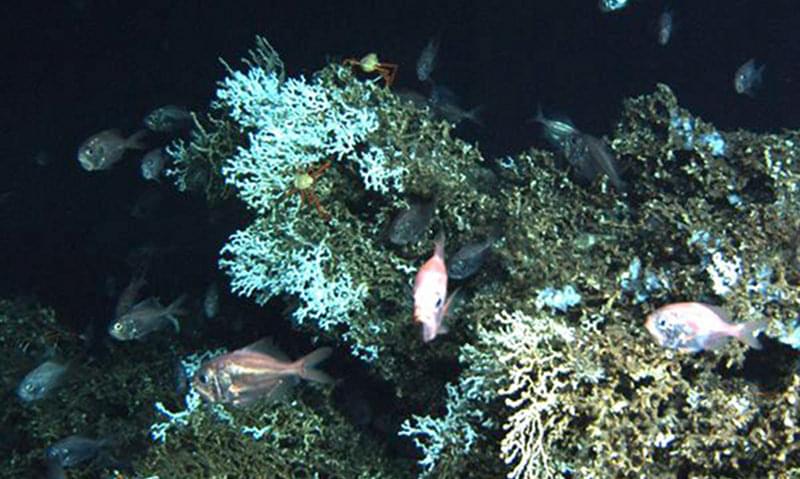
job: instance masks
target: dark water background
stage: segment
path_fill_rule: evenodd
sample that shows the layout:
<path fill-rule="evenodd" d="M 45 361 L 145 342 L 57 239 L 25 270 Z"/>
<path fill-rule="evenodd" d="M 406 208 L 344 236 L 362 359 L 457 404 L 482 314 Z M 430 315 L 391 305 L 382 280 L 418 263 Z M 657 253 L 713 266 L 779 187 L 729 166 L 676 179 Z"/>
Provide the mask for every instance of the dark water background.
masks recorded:
<path fill-rule="evenodd" d="M 371 51 L 400 66 L 397 87 L 425 89 L 417 82 L 413 64 L 430 37 L 442 34 L 435 78 L 458 93 L 466 106 L 484 105 L 483 128 L 464 127 L 462 137 L 478 141 L 486 157 L 512 154 L 541 141 L 536 126 L 526 123 L 540 102 L 548 112 L 569 115 L 579 128 L 600 135 L 610 133 L 624 98 L 653 91 L 656 81 L 670 85 L 683 105 L 724 131 L 739 128 L 770 132 L 800 126 L 800 10 L 796 1 L 749 0 L 670 2 L 675 14 L 673 38 L 665 48 L 656 43 L 655 24 L 666 2 L 638 0 L 621 12 L 602 14 L 594 0 L 478 2 L 337 2 L 68 0 L 8 3 L 0 16 L 2 58 L 0 132 L 0 297 L 33 296 L 55 309 L 63 322 L 78 332 L 90 321 L 105 324 L 117 299 L 105 291 L 125 286 L 130 270 L 125 260 L 132 249 L 150 243 L 161 249 L 150 283 L 166 300 L 186 291 L 198 298 L 210 280 L 221 277 L 216 267 L 217 252 L 229 234 L 247 219 L 236 205 L 210 212 L 202 198 L 179 194 L 169 185 L 144 182 L 135 154 L 109 172 L 87 173 L 76 162 L 77 145 L 92 134 L 112 126 L 132 134 L 150 109 L 170 103 L 203 110 L 225 72 L 217 58 L 237 62 L 259 34 L 266 36 L 282 56 L 290 74 L 310 74 L 331 59 L 360 56 Z M 732 84 L 734 70 L 751 57 L 767 65 L 763 86 L 755 99 L 735 94 Z M 158 208 L 148 219 L 131 218 L 131 206 L 149 189 L 162 194 Z M 241 299 L 239 308 L 253 307 Z"/>

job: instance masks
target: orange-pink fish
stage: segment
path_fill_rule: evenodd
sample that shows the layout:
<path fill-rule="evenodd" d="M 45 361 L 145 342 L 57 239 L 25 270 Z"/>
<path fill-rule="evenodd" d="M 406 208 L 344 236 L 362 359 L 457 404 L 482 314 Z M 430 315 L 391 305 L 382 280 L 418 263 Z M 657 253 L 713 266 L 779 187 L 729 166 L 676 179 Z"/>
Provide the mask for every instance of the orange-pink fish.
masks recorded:
<path fill-rule="evenodd" d="M 263 339 L 246 347 L 210 360 L 199 367 L 193 379 L 193 385 L 200 396 L 211 402 L 218 402 L 240 406 L 246 406 L 259 399 L 276 400 L 281 398 L 301 379 L 328 384 L 333 382 L 332 378 L 321 370 L 316 369 L 317 365 L 329 357 L 332 351 L 326 347 L 320 348 L 293 362 L 268 339 Z"/>
<path fill-rule="evenodd" d="M 445 334 L 448 330 L 443 322 L 453 298 L 454 294 L 447 297 L 447 289 L 448 275 L 445 263 L 444 235 L 440 234 L 434 242 L 434 252 L 431 258 L 425 262 L 416 275 L 413 289 L 414 307 L 413 320 L 422 325 L 422 338 L 424 342 L 430 342 L 440 334 Z"/>
<path fill-rule="evenodd" d="M 717 348 L 723 345 L 732 337 L 753 348 L 760 349 L 761 345 L 756 337 L 757 333 L 765 327 L 767 323 L 758 320 L 745 323 L 735 324 L 730 322 L 726 313 L 718 307 L 697 302 L 682 302 L 665 305 L 648 315 L 646 321 L 645 326 L 660 346 L 684 352 L 695 352 Z"/>

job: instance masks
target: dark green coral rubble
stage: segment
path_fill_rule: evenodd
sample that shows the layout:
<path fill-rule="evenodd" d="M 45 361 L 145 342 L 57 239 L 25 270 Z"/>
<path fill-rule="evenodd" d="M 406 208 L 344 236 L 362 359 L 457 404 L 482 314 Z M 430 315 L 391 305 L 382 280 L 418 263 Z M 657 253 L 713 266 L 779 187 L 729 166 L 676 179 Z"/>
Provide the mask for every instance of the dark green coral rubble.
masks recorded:
<path fill-rule="evenodd" d="M 343 65 L 331 64 L 306 81 L 288 77 L 272 48 L 262 42 L 237 80 L 274 88 L 270 102 L 279 112 L 295 91 L 316 92 L 362 125 L 350 139 L 326 113 L 294 120 L 308 127 L 318 121 L 337 132 L 299 147 L 260 136 L 259 121 L 236 109 L 235 84 L 212 106 L 213 119 L 194 131 L 189 143 L 173 148 L 179 185 L 196 169 L 209 172 L 201 188 L 212 199 L 235 193 L 249 206 L 250 226 L 233 236 L 221 260 L 237 289 L 263 303 L 275 296 L 289 297 L 295 326 L 322 343 L 336 345 L 363 361 L 373 376 L 392 384 L 399 411 L 376 442 L 332 407 L 330 390 L 304 384 L 288 402 L 227 411 L 228 417 L 200 406 L 183 427 L 170 428 L 167 439 L 133 454 L 138 474 L 163 477 L 495 477 L 529 478 L 584 477 L 788 477 L 800 473 L 798 376 L 791 346 L 800 346 L 794 323 L 799 313 L 798 133 L 762 134 L 720 131 L 681 107 L 668 87 L 660 84 L 654 93 L 627 101 L 609 142 L 631 188 L 619 194 L 601 177 L 588 186 L 575 183 L 552 152 L 534 149 L 496 161 L 485 161 L 477 147 L 452 136 L 452 127 L 373 80 L 359 80 Z M 3 418 L 25 417 L 27 443 L 33 452 L 13 449 L 15 472 L 33 463 L 44 445 L 79 428 L 99 436 L 124 426 L 123 451 L 144 442 L 148 425 L 163 420 L 151 406 L 170 397 L 168 366 L 158 354 L 141 344 L 141 362 L 116 361 L 112 373 L 90 375 L 67 396 L 56 395 L 60 408 L 11 406 Z M 458 301 L 449 318 L 450 333 L 424 345 L 412 320 L 411 282 L 417 269 L 432 252 L 432 239 L 439 229 L 447 233 L 448 250 L 499 233 L 492 257 L 478 274 L 462 282 Z M 661 349 L 642 327 L 646 313 L 673 301 L 705 301 L 728 309 L 735 321 L 769 320 L 762 352 L 732 342 L 719 350 L 688 355 Z M 437 213 L 426 238 L 401 248 L 390 244 L 385 233 L 394 215 L 418 198 L 436 199 Z M 329 160 L 332 165 L 313 182 L 314 193 L 330 219 L 291 192 L 294 176 Z M 254 170 L 274 157 L 253 157 L 252 151 L 298 154 L 298 164 L 280 163 L 269 177 Z M 581 297 L 578 305 L 556 308 L 539 293 L 571 286 Z M 419 460 L 388 452 L 400 429 L 419 445 Z M 310 270 L 329 280 L 321 285 L 309 279 L 299 283 L 314 295 L 292 289 L 290 280 Z M 93 398 L 94 415 L 83 414 L 71 396 Z M 258 440 L 240 430 L 244 423 L 267 433 Z M 21 345 L 3 340 L 3 355 L 16 355 Z M 9 337 L 15 322 L 2 315 L 3 338 Z M 326 292 L 324 285 L 353 287 L 353 291 Z M 351 303 L 319 306 L 318 298 L 333 302 L 347 297 Z M 751 374 L 759 364 L 770 364 L 768 373 Z M 180 354 L 209 349 L 196 344 Z M 324 144 L 343 148 L 331 155 Z"/>

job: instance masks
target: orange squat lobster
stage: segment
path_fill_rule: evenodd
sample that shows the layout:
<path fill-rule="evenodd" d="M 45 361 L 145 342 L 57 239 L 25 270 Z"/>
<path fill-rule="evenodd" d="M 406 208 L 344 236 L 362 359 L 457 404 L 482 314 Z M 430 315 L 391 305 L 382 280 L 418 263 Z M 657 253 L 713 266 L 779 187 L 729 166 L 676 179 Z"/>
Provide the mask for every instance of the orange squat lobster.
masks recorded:
<path fill-rule="evenodd" d="M 331 166 L 331 162 L 329 161 L 314 169 L 300 172 L 295 175 L 294 182 L 294 187 L 288 191 L 287 195 L 292 195 L 296 193 L 300 194 L 301 200 L 301 206 L 307 202 L 314 205 L 318 213 L 326 222 L 330 220 L 330 215 L 321 205 L 319 199 L 314 190 L 314 186 L 317 179 Z"/>
<path fill-rule="evenodd" d="M 358 59 L 350 58 L 344 60 L 344 64 L 347 65 L 356 66 L 366 73 L 377 73 L 382 77 L 385 82 L 386 87 L 390 87 L 393 83 L 397 72 L 398 66 L 397 64 L 383 63 L 379 61 L 377 54 L 373 53 L 369 53 L 359 60 Z"/>

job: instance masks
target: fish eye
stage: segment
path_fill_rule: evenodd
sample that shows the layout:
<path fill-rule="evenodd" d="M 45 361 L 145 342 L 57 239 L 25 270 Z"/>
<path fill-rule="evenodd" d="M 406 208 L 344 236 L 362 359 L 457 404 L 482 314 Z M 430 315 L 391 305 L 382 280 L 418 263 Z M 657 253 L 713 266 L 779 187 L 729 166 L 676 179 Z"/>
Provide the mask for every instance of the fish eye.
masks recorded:
<path fill-rule="evenodd" d="M 30 392 L 36 391 L 35 390 L 36 388 L 34 384 L 29 383 L 24 386 L 25 391 Z"/>
<path fill-rule="evenodd" d="M 113 329 L 116 331 L 120 331 L 123 327 L 122 323 L 118 323 L 120 322 L 113 324 Z"/>
<path fill-rule="evenodd" d="M 441 297 L 438 297 L 436 302 L 435 305 L 436 308 L 438 308 L 442 306 L 443 300 Z"/>
<path fill-rule="evenodd" d="M 656 321 L 656 326 L 659 328 L 665 328 L 667 325 L 667 319 L 662 316 L 663 317 L 659 317 Z"/>
<path fill-rule="evenodd" d="M 208 382 L 208 376 L 205 374 L 201 374 L 200 376 L 199 374 L 199 379 L 202 384 L 207 384 Z"/>

